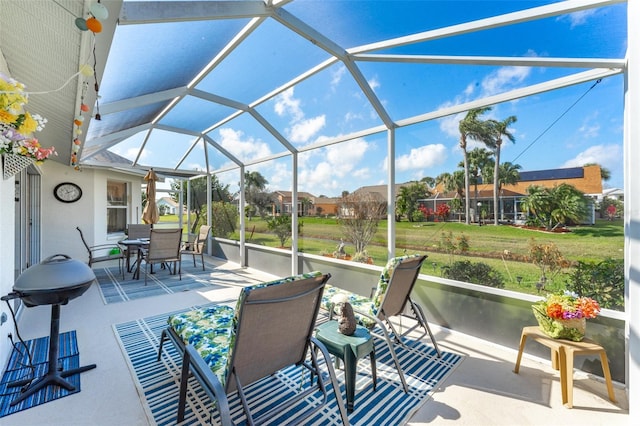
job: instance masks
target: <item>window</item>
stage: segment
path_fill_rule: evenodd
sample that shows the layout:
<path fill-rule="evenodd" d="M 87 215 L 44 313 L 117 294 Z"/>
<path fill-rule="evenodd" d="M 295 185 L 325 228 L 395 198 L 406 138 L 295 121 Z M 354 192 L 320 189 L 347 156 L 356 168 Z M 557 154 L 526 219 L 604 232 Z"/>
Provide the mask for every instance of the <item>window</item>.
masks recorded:
<path fill-rule="evenodd" d="M 107 181 L 107 233 L 124 233 L 126 228 L 127 220 L 127 198 L 127 184 L 124 182 Z"/>

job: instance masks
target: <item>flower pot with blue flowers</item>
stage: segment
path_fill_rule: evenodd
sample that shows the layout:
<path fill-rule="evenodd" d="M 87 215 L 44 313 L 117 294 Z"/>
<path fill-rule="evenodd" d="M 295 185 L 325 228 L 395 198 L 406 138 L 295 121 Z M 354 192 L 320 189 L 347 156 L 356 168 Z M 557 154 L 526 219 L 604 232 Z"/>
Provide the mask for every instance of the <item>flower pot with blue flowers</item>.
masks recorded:
<path fill-rule="evenodd" d="M 532 309 L 535 317 L 539 324 L 541 330 L 550 337 L 560 339 L 566 339 L 574 341 L 581 341 L 584 337 L 586 329 L 586 320 L 596 318 L 600 311 L 600 307 L 597 301 L 588 297 L 581 297 L 575 293 L 567 292 L 560 294 L 550 294 L 546 298 L 532 305 Z"/>

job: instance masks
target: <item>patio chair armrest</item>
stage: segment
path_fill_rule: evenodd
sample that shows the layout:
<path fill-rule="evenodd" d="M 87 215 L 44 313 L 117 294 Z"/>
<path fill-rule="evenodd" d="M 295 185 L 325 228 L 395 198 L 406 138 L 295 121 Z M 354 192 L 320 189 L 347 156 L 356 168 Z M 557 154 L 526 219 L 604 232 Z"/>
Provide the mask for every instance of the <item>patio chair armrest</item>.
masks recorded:
<path fill-rule="evenodd" d="M 115 243 L 111 244 L 102 244 L 89 247 L 90 252 L 99 251 L 114 249 L 120 249 L 121 251 L 122 247 L 119 244 Z"/>
<path fill-rule="evenodd" d="M 184 368 L 188 369 L 198 380 L 211 400 L 217 404 L 222 426 L 233 426 L 230 414 L 230 410 L 227 396 L 221 383 L 218 378 L 211 370 L 193 346 L 189 344 L 185 346 L 185 351 L 183 357 L 183 379 L 185 376 Z M 178 420 L 182 421 L 179 416 Z"/>

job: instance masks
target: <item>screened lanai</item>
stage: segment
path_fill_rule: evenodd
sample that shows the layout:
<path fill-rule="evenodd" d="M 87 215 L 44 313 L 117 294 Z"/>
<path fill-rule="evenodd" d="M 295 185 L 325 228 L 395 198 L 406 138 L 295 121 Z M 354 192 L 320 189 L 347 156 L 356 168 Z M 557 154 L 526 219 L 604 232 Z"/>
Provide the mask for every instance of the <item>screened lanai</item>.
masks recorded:
<path fill-rule="evenodd" d="M 552 103 L 549 91 L 564 91 L 568 97 L 578 96 L 595 82 L 607 86 L 605 95 L 622 94 L 626 31 L 621 23 L 626 5 L 620 2 L 534 2 L 526 5 L 518 2 L 486 2 L 487 7 L 461 8 L 454 2 L 393 2 L 239 1 L 175 3 L 171 2 L 124 2 L 121 8 L 108 55 L 101 59 L 98 52 L 91 59 L 105 63 L 94 111 L 101 120 L 90 119 L 78 156 L 80 166 L 106 149 L 126 157 L 138 168 L 154 167 L 157 171 L 197 171 L 213 173 L 240 193 L 240 212 L 244 205 L 242 178 L 247 170 L 277 169 L 269 179 L 281 189 L 292 190 L 295 204 L 297 191 L 325 186 L 322 190 L 339 192 L 339 186 L 351 172 L 369 174 L 369 182 L 393 184 L 411 179 L 452 149 L 432 135 L 437 128 L 455 125 L 455 119 L 471 108 L 494 105 L 503 110 L 515 102 L 531 103 L 526 108 L 537 109 L 530 96 Z M 567 22 L 576 16 L 588 16 L 598 10 L 614 25 L 587 29 Z M 543 29 L 564 40 L 549 51 L 547 38 L 538 36 Z M 422 170 L 407 171 L 400 160 L 423 162 Z M 519 34 L 516 43 L 495 43 L 515 31 Z M 393 235 L 389 235 L 389 253 L 394 253 Z M 478 75 L 495 76 L 480 81 Z"/>
<path fill-rule="evenodd" d="M 101 1 L 108 11 L 100 32 L 82 31 L 73 23 L 77 17 L 90 18 L 92 1 L 61 1 L 32 7 L 28 1 L 1 0 L 1 48 L 14 77 L 39 90 L 51 90 L 50 74 L 57 74 L 60 85 L 75 75 L 71 83 L 47 97 L 32 96 L 32 106 L 51 120 L 42 136 L 55 141 L 59 156 L 52 160 L 76 168 L 155 170 L 170 179 L 185 180 L 211 174 L 237 192 L 240 212 L 245 210 L 244 177 L 246 171 L 258 171 L 269 179 L 271 189 L 290 190 L 296 205 L 299 190 L 332 196 L 367 185 L 388 185 L 388 256 L 395 254 L 394 185 L 451 170 L 461 159 L 457 123 L 469 109 L 491 105 L 494 119 L 518 115 L 517 143 L 504 149 L 504 160 L 522 162 L 529 171 L 563 166 L 589 149 L 596 163 L 613 151 L 611 163 L 625 192 L 625 250 L 628 299 L 638 298 L 636 269 L 633 260 L 638 255 L 638 205 L 633 195 L 638 184 L 629 165 L 637 163 L 638 128 L 632 117 L 637 115 L 640 89 L 632 71 L 638 56 L 638 41 L 628 28 L 639 7 L 620 0 L 521 1 L 274 1 Z M 628 384 L 638 379 L 636 326 L 640 312 L 628 303 Z M 597 126 L 590 118 L 600 115 L 602 143 L 592 143 L 593 133 L 568 130 Z M 103 161 L 113 153 L 131 162 L 126 166 Z M 41 23 L 42 33 L 26 34 L 22 30 L 35 22 Z M 62 34 L 67 42 L 63 47 L 52 34 Z M 94 72 L 75 74 L 86 63 Z M 291 269 L 296 273 L 299 264 L 292 254 Z M 295 231 L 290 253 L 298 252 Z"/>

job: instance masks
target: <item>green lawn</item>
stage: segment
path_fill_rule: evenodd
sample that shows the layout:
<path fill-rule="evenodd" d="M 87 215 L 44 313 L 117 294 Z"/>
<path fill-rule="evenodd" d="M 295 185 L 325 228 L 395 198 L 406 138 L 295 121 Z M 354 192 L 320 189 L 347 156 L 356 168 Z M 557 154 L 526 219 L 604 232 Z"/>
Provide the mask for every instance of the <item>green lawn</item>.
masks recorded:
<path fill-rule="evenodd" d="M 569 233 L 549 233 L 509 226 L 482 226 L 451 222 L 396 223 L 396 250 L 398 254 L 404 251 L 426 253 L 430 256 L 421 272 L 440 276 L 442 266 L 456 260 L 468 259 L 475 262 L 482 261 L 501 272 L 505 279 L 505 288 L 526 293 L 537 294 L 536 284 L 540 276 L 540 270 L 534 264 L 512 260 L 528 254 L 530 240 L 534 239 L 537 244 L 555 244 L 566 259 L 573 261 L 598 261 L 607 257 L 623 259 L 623 224 L 621 220 L 611 222 L 603 220 L 592 226 L 573 227 Z M 302 224 L 299 251 L 315 254 L 334 251 L 343 234 L 335 218 L 300 217 Z M 246 222 L 248 242 L 275 247 L 280 246 L 276 237 L 268 232 L 266 221 L 255 219 Z M 450 256 L 437 250 L 443 234 L 451 232 L 453 239 L 464 234 L 469 242 L 469 252 L 465 255 Z M 374 240 L 366 249 L 378 266 L 386 263 L 386 253 L 387 221 L 381 221 Z M 566 276 L 559 275 L 546 284 L 548 290 L 563 289 Z M 353 255 L 353 247 L 347 241 L 346 252 Z M 519 284 L 516 277 L 522 277 Z"/>
<path fill-rule="evenodd" d="M 526 293 L 537 294 L 536 284 L 541 274 L 539 269 L 533 264 L 517 260 L 528 254 L 530 240 L 534 238 L 537 244 L 555 244 L 565 258 L 571 261 L 598 261 L 608 257 L 615 259 L 623 259 L 624 234 L 622 220 L 611 221 L 599 220 L 595 225 L 571 227 L 569 233 L 550 233 L 504 225 L 498 226 L 488 225 L 482 226 L 451 222 L 396 223 L 396 253 L 411 252 L 427 253 L 429 257 L 421 272 L 440 276 L 442 266 L 457 260 L 468 260 L 486 263 L 499 271 L 505 277 L 505 288 Z M 304 217 L 299 219 L 302 224 L 299 246 L 300 251 L 313 254 L 332 253 L 343 236 L 342 230 L 335 218 Z M 246 221 L 246 242 L 274 247 L 281 245 L 276 236 L 268 231 L 266 221 L 256 218 Z M 373 242 L 366 248 L 376 265 L 385 265 L 387 257 L 387 221 L 381 221 Z M 449 231 L 454 239 L 464 234 L 469 241 L 469 250 L 467 254 L 450 256 L 438 249 L 443 234 L 448 235 Z M 567 276 L 560 274 L 547 283 L 547 290 L 563 289 Z M 177 222 L 177 216 L 160 216 L 160 222 Z M 353 255 L 353 246 L 346 241 L 346 252 Z M 239 239 L 237 233 L 230 238 Z M 516 277 L 522 277 L 519 284 Z"/>

